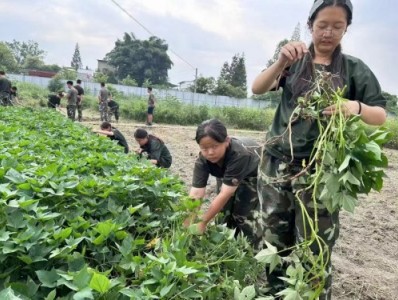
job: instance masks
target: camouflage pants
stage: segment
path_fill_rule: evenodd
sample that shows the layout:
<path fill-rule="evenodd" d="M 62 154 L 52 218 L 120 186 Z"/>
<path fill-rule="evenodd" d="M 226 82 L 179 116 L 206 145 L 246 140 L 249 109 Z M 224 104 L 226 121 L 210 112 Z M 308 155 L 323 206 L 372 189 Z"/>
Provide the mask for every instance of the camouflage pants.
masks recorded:
<path fill-rule="evenodd" d="M 227 227 L 235 229 L 237 234 L 241 232 L 245 235 L 255 250 L 261 250 L 263 240 L 264 240 L 260 217 L 261 219 L 260 206 L 257 190 L 257 177 L 249 177 L 242 181 L 239 185 L 235 193 L 227 203 L 222 210 L 224 214 L 223 219 L 220 221 L 224 224 L 227 224 Z M 217 179 L 218 192 L 221 185 L 221 180 Z"/>
<path fill-rule="evenodd" d="M 0 99 L 1 103 L 0 104 L 3 106 L 12 106 L 12 104 L 10 94 L 9 94 L 5 92 L 0 92 Z"/>
<path fill-rule="evenodd" d="M 76 113 L 76 105 L 67 105 L 67 114 L 68 118 L 69 118 L 73 121 L 75 121 Z"/>
<path fill-rule="evenodd" d="M 117 123 L 119 119 L 119 107 L 115 107 L 117 108 L 109 108 L 109 112 L 108 117 L 110 123 L 112 119 L 112 116 L 114 116 Z"/>
<path fill-rule="evenodd" d="M 77 104 L 78 120 L 80 122 L 82 121 L 82 117 L 83 117 L 82 113 L 83 109 L 83 105 L 81 104 Z"/>
<path fill-rule="evenodd" d="M 264 152 L 259 168 L 258 190 L 260 201 L 264 204 L 265 236 L 266 240 L 281 250 L 288 248 L 306 239 L 309 235 L 309 230 L 308 221 L 303 220 L 302 210 L 294 193 L 306 186 L 299 182 L 300 178 L 292 180 L 288 179 L 297 174 L 302 170 L 302 166 L 298 164 L 287 163 Z M 324 289 L 320 299 L 331 299 L 331 281 L 332 283 L 330 256 L 332 249 L 339 234 L 339 212 L 332 213 L 331 215 L 321 203 L 317 202 L 318 222 L 319 231 L 317 233 L 325 242 L 329 252 L 328 257 L 328 265 L 326 269 L 328 275 Z M 314 219 L 314 211 L 311 190 L 301 194 L 300 198 L 312 219 Z M 270 276 L 268 280 L 272 288 L 277 292 L 283 289 L 283 282 L 276 277 L 279 276 L 284 276 L 284 270 L 278 270 L 274 276 Z M 319 249 L 316 242 L 311 248 L 314 254 L 319 254 Z M 285 256 L 290 253 L 284 253 Z"/>
<path fill-rule="evenodd" d="M 99 109 L 101 122 L 102 121 L 108 121 L 108 107 L 107 103 L 103 102 L 102 101 L 99 105 Z"/>

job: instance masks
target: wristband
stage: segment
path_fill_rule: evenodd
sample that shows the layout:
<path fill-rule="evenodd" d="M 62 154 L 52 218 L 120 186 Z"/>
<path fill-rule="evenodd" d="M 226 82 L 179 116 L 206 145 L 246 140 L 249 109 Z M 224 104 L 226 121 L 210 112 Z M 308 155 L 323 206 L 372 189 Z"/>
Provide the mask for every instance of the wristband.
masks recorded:
<path fill-rule="evenodd" d="M 360 117 L 362 109 L 362 105 L 360 101 L 358 100 L 355 101 L 359 104 L 359 108 L 357 116 L 358 114 Z"/>

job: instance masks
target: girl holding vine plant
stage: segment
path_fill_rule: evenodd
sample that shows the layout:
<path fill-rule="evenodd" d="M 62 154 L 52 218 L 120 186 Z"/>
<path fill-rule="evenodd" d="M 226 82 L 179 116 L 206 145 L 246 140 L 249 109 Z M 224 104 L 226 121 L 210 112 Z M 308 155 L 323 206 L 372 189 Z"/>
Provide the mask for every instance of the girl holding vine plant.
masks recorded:
<path fill-rule="evenodd" d="M 359 59 L 342 53 L 341 42 L 352 20 L 353 7 L 349 0 L 316 0 L 311 8 L 307 24 L 312 36 L 312 42 L 308 48 L 303 42 L 292 41 L 282 47 L 277 61 L 257 76 L 252 86 L 253 94 L 259 94 L 282 87 L 283 91 L 281 101 L 276 111 L 272 127 L 268 133 L 259 168 L 258 190 L 261 204 L 267 206 L 261 210 L 266 212 L 265 221 L 266 238 L 269 243 L 277 248 L 282 257 L 290 255 L 297 247 L 311 240 L 308 244 L 312 257 L 303 260 L 303 268 L 311 271 L 308 281 L 313 289 L 319 291 L 307 298 L 331 299 L 331 268 L 330 257 L 332 249 L 339 234 L 339 209 L 333 209 L 320 200 L 319 194 L 314 191 L 316 184 L 309 184 L 307 179 L 316 173 L 326 156 L 317 150 L 327 144 L 318 141 L 326 131 L 320 124 L 325 124 L 338 115 L 342 115 L 344 120 L 357 117 L 369 125 L 382 125 L 386 119 L 385 105 L 386 101 L 382 95 L 380 86 L 375 76 L 366 64 Z M 282 268 L 268 274 L 268 281 L 274 294 L 284 295 L 281 291 L 286 288 L 286 281 L 277 277 L 286 276 L 286 264 Z M 306 263 L 313 259 L 322 262 L 322 267 L 317 271 Z M 317 277 L 312 275 L 317 272 L 325 274 L 323 282 L 319 284 Z M 324 101 L 332 98 L 341 99 L 336 102 Z M 344 128 L 345 121 L 339 121 Z M 335 130 L 332 124 L 330 132 Z"/>

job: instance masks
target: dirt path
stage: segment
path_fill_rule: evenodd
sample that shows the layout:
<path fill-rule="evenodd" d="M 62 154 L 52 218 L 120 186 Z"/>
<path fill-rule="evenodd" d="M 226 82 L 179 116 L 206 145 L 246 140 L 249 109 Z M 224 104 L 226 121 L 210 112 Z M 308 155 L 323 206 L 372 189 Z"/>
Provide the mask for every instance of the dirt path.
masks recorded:
<path fill-rule="evenodd" d="M 390 162 L 389 167 L 386 171 L 385 185 L 381 193 L 374 193 L 360 198 L 360 203 L 354 214 L 341 212 L 341 228 L 340 237 L 334 251 L 332 260 L 334 267 L 334 299 L 343 300 L 360 300 L 375 299 L 398 300 L 398 190 L 396 180 L 398 176 L 398 151 L 386 149 Z M 173 162 L 171 172 L 181 177 L 186 183 L 188 189 L 191 183 L 193 166 L 198 154 L 199 148 L 194 140 L 196 127 L 188 127 L 164 125 L 155 125 L 150 128 L 146 127 L 149 132 L 163 139 L 169 148 L 173 156 Z M 115 126 L 124 134 L 132 149 L 138 148 L 132 136 L 134 130 L 144 124 L 126 123 L 120 123 Z M 245 131 L 229 129 L 229 136 L 244 136 L 251 137 L 260 143 L 264 142 L 264 132 Z M 98 122 L 86 122 L 86 125 L 97 127 L 99 123 Z M 208 190 L 213 191 L 214 187 L 214 181 Z"/>

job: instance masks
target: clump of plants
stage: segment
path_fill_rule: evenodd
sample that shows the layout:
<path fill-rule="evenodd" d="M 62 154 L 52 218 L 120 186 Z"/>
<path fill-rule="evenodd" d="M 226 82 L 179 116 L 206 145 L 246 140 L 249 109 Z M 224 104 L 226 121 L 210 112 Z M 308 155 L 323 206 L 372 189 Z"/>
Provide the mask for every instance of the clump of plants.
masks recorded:
<path fill-rule="evenodd" d="M 268 299 L 278 299 L 282 297 L 286 299 L 316 299 L 322 292 L 328 272 L 326 267 L 330 259 L 330 250 L 319 234 L 318 212 L 320 207 L 325 208 L 331 213 L 341 209 L 353 212 L 357 202 L 357 195 L 362 194 L 368 194 L 371 190 L 380 191 L 383 185 L 384 168 L 387 167 L 387 158 L 382 151 L 382 147 L 390 138 L 389 132 L 383 128 L 377 128 L 370 133 L 366 126 L 360 121 L 360 117 L 355 115 L 348 117 L 344 112 L 344 107 L 348 100 L 344 98 L 344 89 L 332 89 L 332 74 L 325 72 L 319 72 L 312 90 L 303 97 L 298 97 L 297 104 L 290 118 L 290 124 L 298 120 L 305 120 L 309 122 L 316 122 L 319 132 L 309 161 L 303 161 L 302 170 L 291 178 L 284 178 L 288 181 L 295 181 L 300 183 L 301 188 L 295 192 L 297 202 L 301 208 L 305 234 L 297 245 L 288 250 L 291 254 L 282 258 L 276 247 L 268 244 L 268 248 L 257 254 L 256 259 L 267 264 L 271 273 L 279 266 L 284 265 L 286 270 L 282 279 L 287 287 L 276 295 L 270 295 Z M 335 104 L 335 113 L 327 117 L 322 114 L 323 109 Z M 301 196 L 305 193 L 311 193 L 311 203 L 304 203 Z M 290 141 L 290 126 L 285 133 Z M 330 228 L 330 236 L 336 228 Z M 318 249 L 318 253 L 314 253 L 313 248 Z M 314 212 L 309 213 L 308 206 Z"/>

